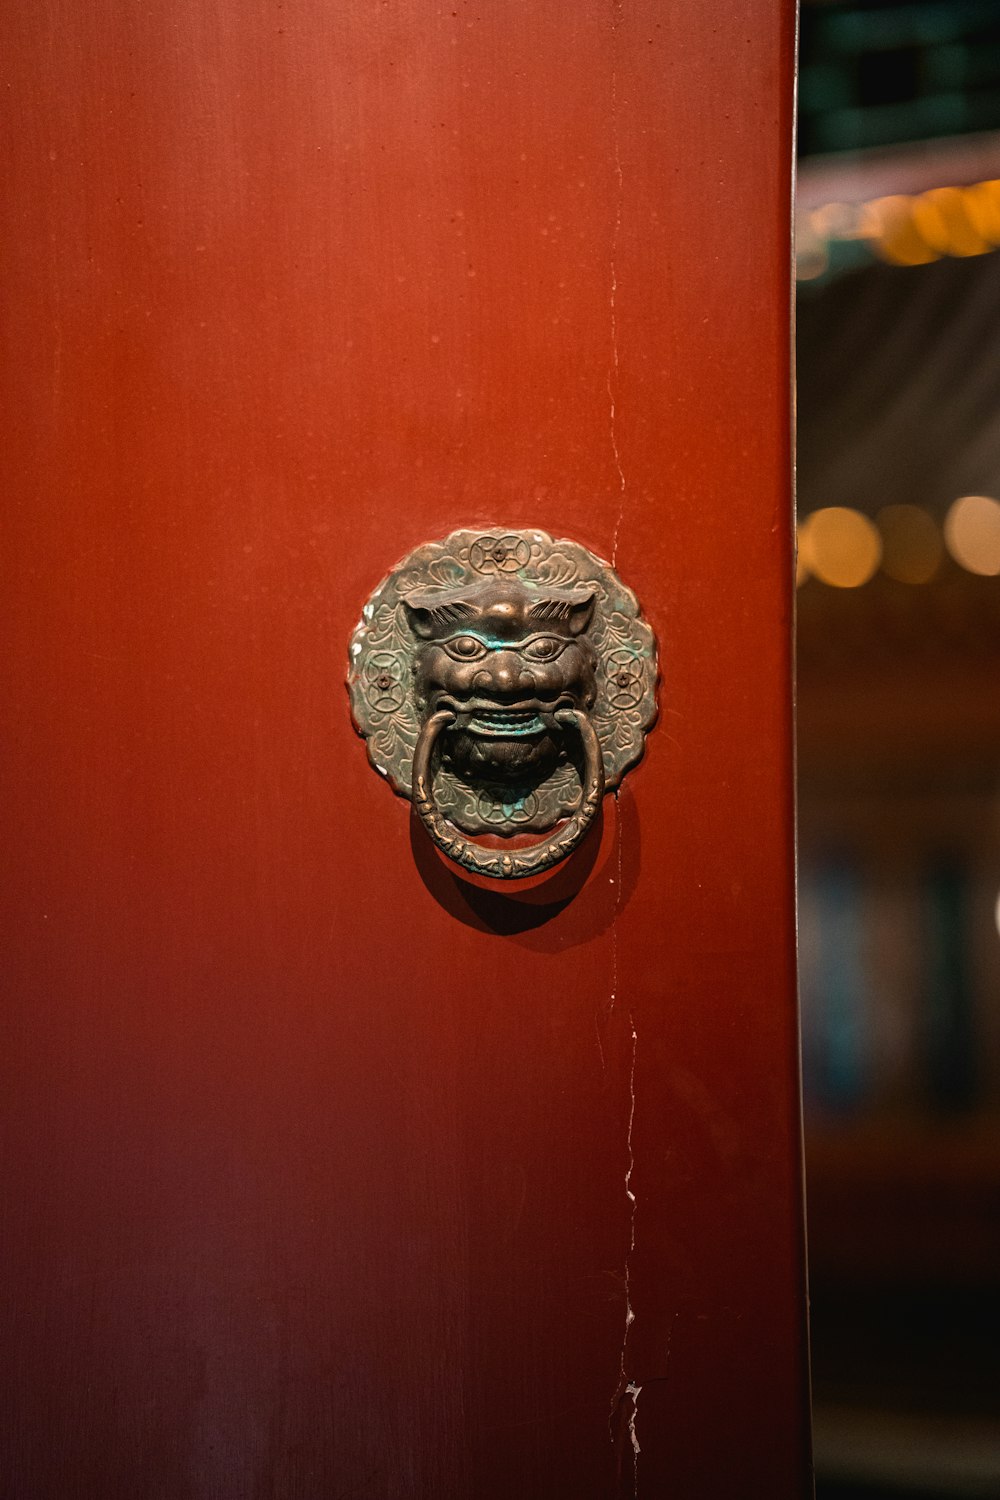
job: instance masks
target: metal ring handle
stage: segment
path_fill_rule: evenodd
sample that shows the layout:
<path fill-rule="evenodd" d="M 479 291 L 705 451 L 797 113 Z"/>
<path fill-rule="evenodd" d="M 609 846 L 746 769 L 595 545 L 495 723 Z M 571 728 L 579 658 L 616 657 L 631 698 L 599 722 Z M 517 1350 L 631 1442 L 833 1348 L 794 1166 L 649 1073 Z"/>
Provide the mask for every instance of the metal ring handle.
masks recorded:
<path fill-rule="evenodd" d="M 421 729 L 413 759 L 412 801 L 432 840 L 445 855 L 465 868 L 479 874 L 507 879 L 523 878 L 543 871 L 565 859 L 581 841 L 591 826 L 601 805 L 605 787 L 603 757 L 599 740 L 588 715 L 573 709 L 558 710 L 554 717 L 557 722 L 578 732 L 585 753 L 581 803 L 566 825 L 530 847 L 507 852 L 483 847 L 459 832 L 440 814 L 433 797 L 432 755 L 440 733 L 455 721 L 456 715 L 451 709 L 442 709 L 429 716 Z"/>

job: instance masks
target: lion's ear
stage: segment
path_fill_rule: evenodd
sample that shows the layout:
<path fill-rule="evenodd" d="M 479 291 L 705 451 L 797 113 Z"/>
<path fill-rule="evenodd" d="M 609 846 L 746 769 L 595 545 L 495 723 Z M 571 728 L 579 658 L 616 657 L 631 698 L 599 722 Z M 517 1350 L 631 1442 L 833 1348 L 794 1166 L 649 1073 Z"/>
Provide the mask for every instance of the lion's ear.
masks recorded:
<path fill-rule="evenodd" d="M 574 636 L 582 635 L 589 627 L 593 617 L 596 599 L 596 591 L 592 591 L 571 602 L 568 622 L 570 633 Z"/>
<path fill-rule="evenodd" d="M 547 595 L 532 605 L 528 612 L 528 619 L 534 623 L 547 622 L 564 626 L 570 636 L 578 636 L 587 630 L 592 620 L 596 598 L 596 590 L 588 590 L 571 593 L 562 593 Z"/>
<path fill-rule="evenodd" d="M 429 640 L 434 631 L 434 624 L 431 611 L 428 607 L 414 604 L 404 601 L 404 606 L 408 622 L 411 630 L 418 639 Z"/>
<path fill-rule="evenodd" d="M 450 629 L 476 616 L 477 611 L 468 601 L 454 595 L 438 595 L 430 594 L 403 601 L 411 631 L 421 640 L 430 640 L 437 634 Z"/>

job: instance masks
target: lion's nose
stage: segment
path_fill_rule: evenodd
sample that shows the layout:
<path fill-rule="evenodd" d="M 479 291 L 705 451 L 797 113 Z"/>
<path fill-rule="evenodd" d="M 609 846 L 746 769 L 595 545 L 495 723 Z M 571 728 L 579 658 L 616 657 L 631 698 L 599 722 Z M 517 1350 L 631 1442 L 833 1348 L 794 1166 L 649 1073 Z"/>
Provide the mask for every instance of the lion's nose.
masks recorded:
<path fill-rule="evenodd" d="M 479 671 L 474 680 L 474 688 L 486 693 L 507 695 L 534 691 L 534 680 L 530 673 L 522 669 L 521 663 L 514 653 L 497 653 L 490 666 Z"/>

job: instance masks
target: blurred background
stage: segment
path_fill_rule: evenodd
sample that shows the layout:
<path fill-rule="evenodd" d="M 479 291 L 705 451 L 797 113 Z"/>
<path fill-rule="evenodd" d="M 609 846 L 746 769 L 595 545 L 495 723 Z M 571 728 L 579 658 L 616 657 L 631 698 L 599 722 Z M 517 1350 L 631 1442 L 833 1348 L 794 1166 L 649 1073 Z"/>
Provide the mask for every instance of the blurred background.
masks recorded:
<path fill-rule="evenodd" d="M 797 238 L 799 591 L 798 650 L 802 987 L 817 1474 L 819 1500 L 1000 1495 L 1000 0 L 804 0 L 801 18 Z"/>

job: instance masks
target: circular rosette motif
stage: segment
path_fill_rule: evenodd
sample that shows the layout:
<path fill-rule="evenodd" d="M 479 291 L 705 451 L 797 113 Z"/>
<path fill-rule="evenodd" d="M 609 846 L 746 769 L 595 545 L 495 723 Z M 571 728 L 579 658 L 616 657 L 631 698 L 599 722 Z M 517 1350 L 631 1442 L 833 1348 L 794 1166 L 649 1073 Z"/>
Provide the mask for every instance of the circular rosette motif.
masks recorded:
<path fill-rule="evenodd" d="M 520 671 L 534 673 L 532 637 L 559 635 L 551 613 L 593 596 L 593 611 L 579 638 L 593 657 L 593 697 L 585 711 L 600 750 L 606 789 L 612 789 L 642 756 L 645 736 L 656 717 L 657 660 L 654 636 L 633 594 L 609 565 L 572 539 L 554 540 L 542 531 L 491 526 L 456 531 L 444 539 L 419 546 L 398 564 L 369 598 L 351 641 L 348 683 L 355 726 L 366 740 L 370 761 L 401 797 L 412 798 L 414 756 L 430 707 L 419 699 L 417 667 L 423 632 L 438 630 L 438 622 L 455 620 L 455 635 L 465 632 L 486 639 L 490 649 L 500 649 L 476 623 L 475 612 L 484 589 L 517 590 L 537 597 L 537 622 L 525 636 Z M 508 771 L 500 780 L 486 771 L 477 779 L 450 750 L 447 732 L 435 750 L 431 769 L 436 807 L 463 834 L 545 833 L 576 814 L 581 800 L 581 763 L 573 735 L 567 735 L 555 762 L 535 774 Z"/>
<path fill-rule="evenodd" d="M 641 704 L 644 691 L 643 664 L 627 649 L 618 649 L 609 654 L 604 665 L 604 670 L 607 683 L 607 701 L 613 709 L 623 712 L 635 711 Z"/>
<path fill-rule="evenodd" d="M 397 712 L 404 704 L 406 697 L 404 682 L 405 668 L 401 653 L 375 652 L 365 661 L 364 674 L 366 697 L 373 711 L 378 714 L 389 714 Z"/>
<path fill-rule="evenodd" d="M 514 574 L 528 565 L 531 559 L 531 543 L 523 536 L 516 533 L 508 533 L 500 536 L 485 535 L 477 537 L 471 544 L 468 555 L 471 566 L 476 572 L 484 575 L 497 574 Z"/>

